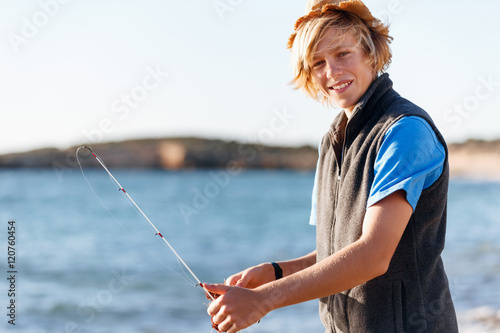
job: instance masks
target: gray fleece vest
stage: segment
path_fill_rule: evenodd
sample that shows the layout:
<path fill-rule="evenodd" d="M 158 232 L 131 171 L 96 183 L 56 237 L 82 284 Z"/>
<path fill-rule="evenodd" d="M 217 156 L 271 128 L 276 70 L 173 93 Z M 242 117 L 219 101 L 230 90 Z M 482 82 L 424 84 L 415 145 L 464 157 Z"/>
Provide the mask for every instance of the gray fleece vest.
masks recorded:
<path fill-rule="evenodd" d="M 349 290 L 320 299 L 320 315 L 327 332 L 350 333 L 429 332 L 458 333 L 456 317 L 441 256 L 445 241 L 447 196 L 449 173 L 446 143 L 428 114 L 395 92 L 387 73 L 375 80 L 355 108 L 352 118 L 348 121 L 343 111 L 338 115 L 322 141 L 317 172 L 317 261 L 321 260 L 354 242 L 361 236 L 367 202 L 374 176 L 374 163 L 386 131 L 403 116 L 420 116 L 429 123 L 446 150 L 446 158 L 442 175 L 431 187 L 423 191 L 406 229 L 392 259 L 388 270 L 385 274 Z M 413 160 L 426 153 L 430 147 L 423 147 L 407 160 L 402 160 L 398 167 L 403 170 L 411 165 Z"/>

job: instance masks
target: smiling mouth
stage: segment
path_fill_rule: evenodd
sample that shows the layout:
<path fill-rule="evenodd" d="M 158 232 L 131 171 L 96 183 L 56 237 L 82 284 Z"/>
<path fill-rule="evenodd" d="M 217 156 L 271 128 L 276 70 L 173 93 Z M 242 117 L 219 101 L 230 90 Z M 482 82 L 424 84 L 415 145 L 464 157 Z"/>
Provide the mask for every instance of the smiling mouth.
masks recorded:
<path fill-rule="evenodd" d="M 341 90 L 349 86 L 354 82 L 352 81 L 348 81 L 350 82 L 346 82 L 342 84 L 335 86 L 329 87 L 330 90 L 334 90 L 335 91 Z"/>

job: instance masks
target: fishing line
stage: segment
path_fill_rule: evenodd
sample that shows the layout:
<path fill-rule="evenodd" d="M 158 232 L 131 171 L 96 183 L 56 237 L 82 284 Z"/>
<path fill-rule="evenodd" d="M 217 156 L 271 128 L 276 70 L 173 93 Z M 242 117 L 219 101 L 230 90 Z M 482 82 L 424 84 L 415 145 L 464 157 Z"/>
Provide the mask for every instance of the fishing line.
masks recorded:
<path fill-rule="evenodd" d="M 184 270 L 184 268 L 189 272 L 196 282 L 196 286 L 202 287 L 205 293 L 213 300 L 215 300 L 211 294 L 203 288 L 201 282 L 198 278 L 176 251 L 156 227 L 123 187 L 116 179 L 109 170 L 102 159 L 92 151 L 92 149 L 86 146 L 80 146 L 76 152 L 76 158 L 82 174 L 92 191 L 106 211 L 110 214 L 119 225 L 126 231 L 128 235 L 138 243 L 158 261 L 164 266 L 184 279 L 187 283 L 193 284 L 193 282 L 188 280 L 188 277 Z M 167 266 L 139 241 L 132 235 L 125 228 L 119 221 L 106 207 L 91 185 L 86 177 L 79 159 L 79 151 L 82 149 L 87 149 L 104 169 L 113 183 L 114 183 L 118 190 L 125 196 L 127 200 L 148 223 L 150 227 L 154 230 L 155 236 L 159 236 L 159 240 L 173 252 L 183 271 L 186 277 L 184 277 Z"/>

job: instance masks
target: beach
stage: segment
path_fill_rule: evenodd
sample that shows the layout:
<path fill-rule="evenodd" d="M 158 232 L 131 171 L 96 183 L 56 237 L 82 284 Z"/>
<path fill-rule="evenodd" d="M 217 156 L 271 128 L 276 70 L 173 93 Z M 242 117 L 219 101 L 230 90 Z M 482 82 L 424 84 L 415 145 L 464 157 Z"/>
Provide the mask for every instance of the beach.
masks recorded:
<path fill-rule="evenodd" d="M 498 141 L 486 142 L 476 141 L 472 140 L 463 144 L 453 144 L 449 146 L 449 157 L 450 171 L 452 176 L 472 179 L 493 180 L 500 180 L 500 151 Z"/>

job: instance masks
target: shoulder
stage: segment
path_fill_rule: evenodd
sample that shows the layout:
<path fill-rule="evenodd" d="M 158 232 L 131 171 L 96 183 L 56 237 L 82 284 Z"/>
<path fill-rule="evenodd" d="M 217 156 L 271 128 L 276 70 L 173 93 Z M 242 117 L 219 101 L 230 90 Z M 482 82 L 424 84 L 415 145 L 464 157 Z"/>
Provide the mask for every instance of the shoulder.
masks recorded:
<path fill-rule="evenodd" d="M 443 137 L 429 113 L 416 104 L 397 94 L 390 105 L 386 109 L 382 121 L 387 125 L 382 129 L 385 136 L 386 136 L 392 132 L 403 132 L 407 136 L 420 134 L 426 137 L 432 137 L 438 146 L 441 145 L 446 148 L 446 143 Z"/>
<path fill-rule="evenodd" d="M 385 103 L 385 118 L 393 118 L 391 119 L 399 118 L 403 116 L 417 116 L 423 118 L 427 121 L 433 125 L 432 119 L 428 112 L 416 104 L 400 95 L 392 88 L 391 94 L 387 94 L 388 96 Z"/>
<path fill-rule="evenodd" d="M 410 116 L 404 116 L 395 121 L 389 128 L 385 134 L 385 138 L 390 136 L 394 136 L 401 137 L 405 139 L 415 138 L 417 137 L 422 138 L 433 139 L 434 141 L 438 141 L 437 136 L 431 125 L 430 125 L 428 120 L 423 118 L 419 116 L 412 115 Z"/>
<path fill-rule="evenodd" d="M 423 190 L 428 188 L 439 178 L 442 173 L 447 152 L 429 123 L 423 118 L 416 116 L 402 117 L 394 123 L 385 134 L 374 164 L 374 179 L 368 202 L 369 206 L 382 198 L 399 189 L 405 189 L 407 200 L 414 209 Z"/>
<path fill-rule="evenodd" d="M 438 138 L 437 134 L 427 120 L 419 116 L 405 116 L 394 122 L 384 135 L 382 146 L 387 148 L 385 149 L 396 150 L 407 155 L 414 155 L 418 152 L 428 156 L 430 152 L 434 152 L 434 156 L 445 156 L 445 148 Z"/>

